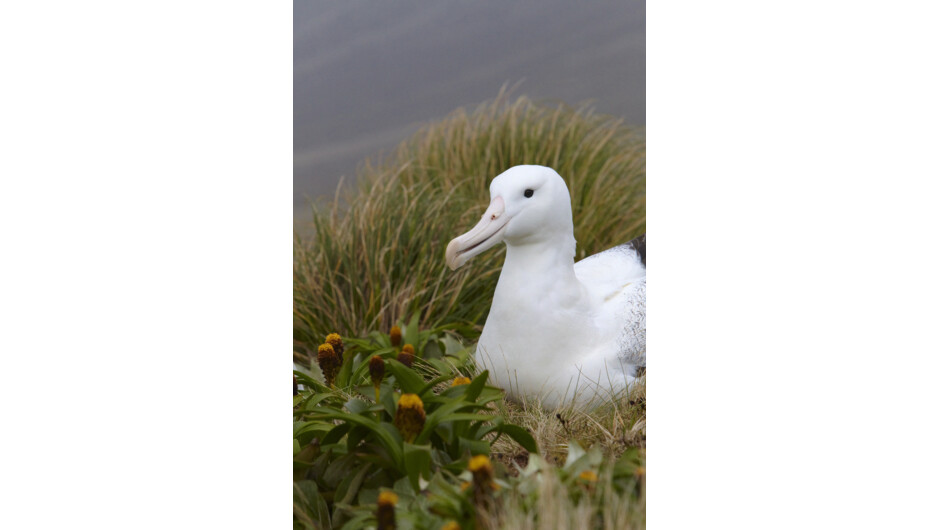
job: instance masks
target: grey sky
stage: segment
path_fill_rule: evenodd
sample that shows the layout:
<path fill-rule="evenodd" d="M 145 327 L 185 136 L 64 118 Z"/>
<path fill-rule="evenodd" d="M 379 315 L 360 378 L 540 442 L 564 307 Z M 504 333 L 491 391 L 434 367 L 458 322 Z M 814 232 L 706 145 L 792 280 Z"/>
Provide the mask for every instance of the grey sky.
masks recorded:
<path fill-rule="evenodd" d="M 341 175 L 353 178 L 358 161 L 393 147 L 423 123 L 437 119 L 460 106 L 471 106 L 496 96 L 502 84 L 523 81 L 514 94 L 526 94 L 536 99 L 559 100 L 572 104 L 593 99 L 598 111 L 624 117 L 629 123 L 645 124 L 645 4 L 641 1 L 500 0 L 466 1 L 450 0 L 404 1 L 349 0 L 345 1 L 294 1 L 294 178 L 295 214 L 305 210 L 306 197 L 333 193 Z"/>

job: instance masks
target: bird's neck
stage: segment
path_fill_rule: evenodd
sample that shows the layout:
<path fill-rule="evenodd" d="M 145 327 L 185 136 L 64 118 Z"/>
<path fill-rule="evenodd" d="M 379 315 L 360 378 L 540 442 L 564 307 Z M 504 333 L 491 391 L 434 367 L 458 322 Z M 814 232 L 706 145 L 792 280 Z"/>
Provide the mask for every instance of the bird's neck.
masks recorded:
<path fill-rule="evenodd" d="M 534 292 L 550 289 L 557 295 L 562 296 L 572 302 L 583 295 L 583 289 L 574 272 L 575 241 L 572 235 L 562 235 L 553 239 L 530 244 L 507 244 L 506 256 L 496 291 L 503 287 L 511 289 L 518 295 L 519 287 Z"/>

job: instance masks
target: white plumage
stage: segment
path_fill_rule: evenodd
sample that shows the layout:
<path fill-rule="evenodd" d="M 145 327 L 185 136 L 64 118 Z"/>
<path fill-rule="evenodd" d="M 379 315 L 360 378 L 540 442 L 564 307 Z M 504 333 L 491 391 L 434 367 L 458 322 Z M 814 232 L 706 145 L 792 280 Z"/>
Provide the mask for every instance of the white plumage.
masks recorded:
<path fill-rule="evenodd" d="M 490 185 L 491 204 L 475 228 L 451 241 L 445 257 L 452 270 L 503 240 L 507 246 L 506 257 L 476 353 L 477 364 L 490 370 L 492 380 L 513 396 L 539 397 L 550 408 L 573 399 L 580 403 L 598 403 L 634 382 L 638 366 L 645 366 L 645 309 L 646 289 L 645 236 L 574 263 L 575 249 L 570 196 L 564 180 L 551 168 L 539 166 L 515 166 L 496 177 Z"/>

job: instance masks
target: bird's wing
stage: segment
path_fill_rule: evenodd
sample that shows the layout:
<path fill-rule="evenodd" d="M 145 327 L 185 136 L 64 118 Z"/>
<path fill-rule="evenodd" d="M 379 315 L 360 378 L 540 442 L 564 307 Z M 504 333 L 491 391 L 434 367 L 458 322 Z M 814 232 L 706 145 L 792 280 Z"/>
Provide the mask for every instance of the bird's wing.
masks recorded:
<path fill-rule="evenodd" d="M 646 278 L 645 249 L 645 234 L 627 243 L 588 257 L 576 263 L 574 267 L 578 280 L 592 289 L 598 288 L 611 293 L 617 292 L 625 283 L 642 280 Z"/>
<path fill-rule="evenodd" d="M 646 289 L 645 234 L 628 243 L 610 249 L 575 263 L 575 274 L 595 301 L 596 315 L 595 319 L 599 330 L 604 330 L 609 334 L 608 339 L 619 343 L 619 357 L 631 360 L 631 364 L 645 365 Z"/>

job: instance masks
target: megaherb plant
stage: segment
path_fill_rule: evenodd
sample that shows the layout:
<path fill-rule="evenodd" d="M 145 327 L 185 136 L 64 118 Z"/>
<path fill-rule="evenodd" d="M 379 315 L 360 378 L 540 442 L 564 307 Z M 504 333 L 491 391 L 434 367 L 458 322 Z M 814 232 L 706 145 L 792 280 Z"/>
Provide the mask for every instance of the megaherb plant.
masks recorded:
<path fill-rule="evenodd" d="M 441 330 L 418 331 L 416 316 L 402 332 L 386 334 L 376 332 L 363 339 L 329 340 L 319 347 L 317 358 L 322 376 L 294 371 L 300 388 L 294 398 L 294 428 L 295 516 L 299 527 L 339 528 L 356 516 L 355 506 L 377 505 L 383 489 L 416 496 L 436 477 L 455 477 L 466 469 L 473 456 L 489 455 L 492 442 L 505 435 L 533 454 L 539 452 L 533 438 L 524 428 L 505 422 L 502 417 L 490 414 L 488 404 L 503 398 L 503 391 L 486 385 L 487 371 L 470 378 L 469 351 Z M 398 360 L 409 345 L 412 352 L 411 367 Z"/>

